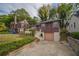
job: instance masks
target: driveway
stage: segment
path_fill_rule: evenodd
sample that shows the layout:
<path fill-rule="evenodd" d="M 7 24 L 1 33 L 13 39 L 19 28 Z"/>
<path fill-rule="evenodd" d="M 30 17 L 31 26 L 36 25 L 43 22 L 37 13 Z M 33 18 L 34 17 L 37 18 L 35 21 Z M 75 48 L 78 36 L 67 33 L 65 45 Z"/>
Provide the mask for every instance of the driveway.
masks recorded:
<path fill-rule="evenodd" d="M 37 43 L 35 42 L 32 43 L 24 46 L 19 49 L 16 50 L 10 53 L 9 52 L 9 56 L 74 56 L 75 54 L 72 49 L 67 45 L 69 44 L 63 44 L 59 42 L 55 42 L 45 41 L 41 41 Z"/>

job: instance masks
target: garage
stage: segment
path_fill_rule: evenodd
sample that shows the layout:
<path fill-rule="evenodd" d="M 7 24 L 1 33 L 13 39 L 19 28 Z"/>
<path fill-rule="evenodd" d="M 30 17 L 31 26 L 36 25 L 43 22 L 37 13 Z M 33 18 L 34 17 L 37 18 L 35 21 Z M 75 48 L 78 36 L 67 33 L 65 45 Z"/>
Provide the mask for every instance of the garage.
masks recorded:
<path fill-rule="evenodd" d="M 60 33 L 59 30 L 61 29 L 59 28 L 59 22 L 55 20 L 55 21 L 52 20 L 51 21 L 45 21 L 40 23 L 39 25 L 37 25 L 37 27 L 36 27 L 38 29 L 39 26 L 39 30 L 36 31 L 39 31 L 37 32 L 39 35 L 38 36 L 40 40 L 46 40 L 46 41 L 59 41 L 60 38 Z M 43 35 L 43 36 L 39 34 L 42 33 Z M 39 33 L 39 32 L 41 32 Z M 37 34 L 36 34 L 37 35 Z"/>

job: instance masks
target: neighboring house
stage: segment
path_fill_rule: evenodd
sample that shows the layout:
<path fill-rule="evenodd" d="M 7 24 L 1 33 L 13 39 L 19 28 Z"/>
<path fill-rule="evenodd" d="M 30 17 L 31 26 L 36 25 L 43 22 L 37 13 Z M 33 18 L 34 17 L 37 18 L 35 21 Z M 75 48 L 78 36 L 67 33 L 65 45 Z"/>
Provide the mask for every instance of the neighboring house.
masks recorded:
<path fill-rule="evenodd" d="M 24 33 L 29 26 L 28 22 L 25 20 L 21 21 L 14 23 L 16 22 L 11 22 L 10 26 L 11 30 L 11 32 L 16 33 Z"/>
<path fill-rule="evenodd" d="M 68 30 L 70 32 L 79 32 L 79 17 L 73 15 L 71 19 L 70 21 L 69 19 L 69 23 Z"/>
<path fill-rule="evenodd" d="M 53 20 L 55 21 L 51 20 L 47 20 L 47 21 L 42 22 L 36 25 L 36 30 L 35 37 L 41 40 L 54 41 L 59 41 L 60 39 L 60 31 L 59 24 L 59 20 Z"/>
<path fill-rule="evenodd" d="M 69 32 L 79 32 L 79 4 L 75 4 L 77 3 L 73 4 L 73 13 L 71 18 L 72 19 L 68 21 L 69 25 L 67 29 L 68 29 Z"/>

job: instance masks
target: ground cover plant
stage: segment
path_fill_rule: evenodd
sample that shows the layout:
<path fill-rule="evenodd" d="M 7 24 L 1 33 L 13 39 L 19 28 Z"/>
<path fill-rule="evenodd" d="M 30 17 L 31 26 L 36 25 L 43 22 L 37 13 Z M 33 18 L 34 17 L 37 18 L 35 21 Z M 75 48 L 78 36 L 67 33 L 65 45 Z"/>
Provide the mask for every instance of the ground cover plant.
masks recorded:
<path fill-rule="evenodd" d="M 17 35 L 14 35 L 14 37 L 11 40 L 10 34 L 8 37 L 10 38 L 7 38 L 5 35 L 4 39 L 3 38 L 2 39 L 0 39 L 1 40 L 3 39 L 4 41 L 0 43 L 0 55 L 7 55 L 10 52 L 16 49 L 23 46 L 23 45 L 30 43 L 34 40 L 34 37 L 33 36 L 21 36 L 20 38 Z M 16 39 L 14 37 L 16 37 Z M 0 37 L 0 38 L 2 38 Z M 14 38 L 14 40 L 13 39 Z M 13 36 L 13 35 L 12 35 Z M 5 42 L 6 41 L 6 42 Z"/>

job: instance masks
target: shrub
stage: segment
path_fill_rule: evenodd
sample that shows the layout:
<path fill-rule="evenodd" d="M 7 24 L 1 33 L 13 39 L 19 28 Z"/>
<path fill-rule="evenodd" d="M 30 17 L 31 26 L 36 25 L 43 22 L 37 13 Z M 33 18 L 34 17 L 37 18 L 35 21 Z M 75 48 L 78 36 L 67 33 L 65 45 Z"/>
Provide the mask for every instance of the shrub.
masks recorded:
<path fill-rule="evenodd" d="M 4 23 L 0 22 L 0 31 L 6 30 L 6 27 Z"/>
<path fill-rule="evenodd" d="M 4 31 L 0 31 L 0 34 L 9 34 L 11 33 L 7 30 L 2 30 Z"/>
<path fill-rule="evenodd" d="M 71 35 L 73 38 L 78 39 L 79 39 L 79 32 L 72 32 Z"/>
<path fill-rule="evenodd" d="M 0 44 L 0 55 L 7 55 L 9 52 L 14 50 L 24 45 L 25 44 L 27 44 L 33 41 L 35 39 L 33 37 L 29 37 L 25 38 L 24 36 L 24 39 L 16 41 L 10 42 L 11 43 Z"/>

